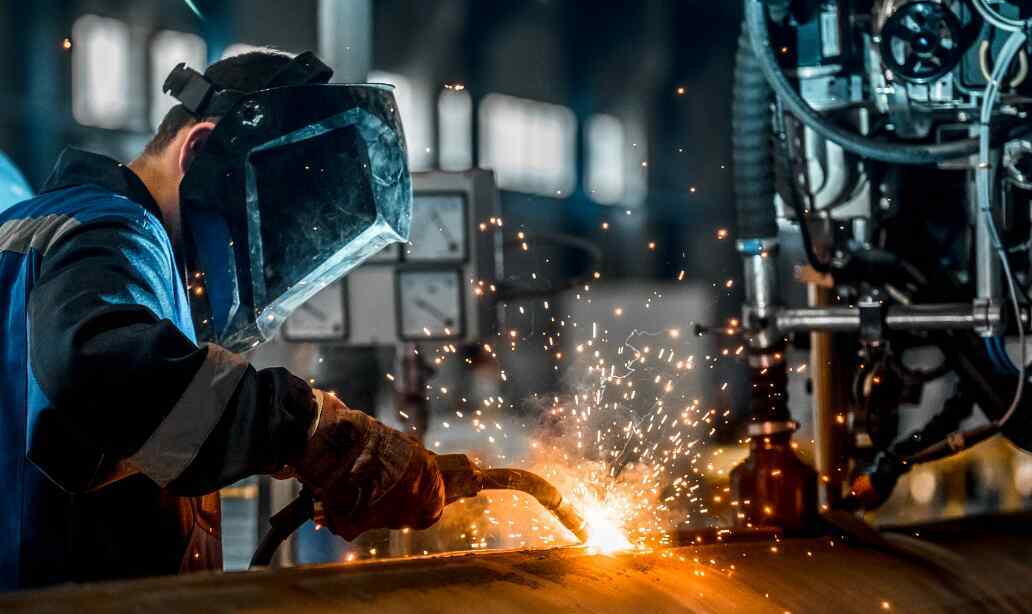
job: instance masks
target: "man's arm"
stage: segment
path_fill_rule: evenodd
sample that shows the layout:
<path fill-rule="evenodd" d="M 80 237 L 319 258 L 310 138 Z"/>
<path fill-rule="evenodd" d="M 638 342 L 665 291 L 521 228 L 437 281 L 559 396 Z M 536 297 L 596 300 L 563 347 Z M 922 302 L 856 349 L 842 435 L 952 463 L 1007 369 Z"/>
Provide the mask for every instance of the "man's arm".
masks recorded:
<path fill-rule="evenodd" d="M 32 373 L 50 402 L 30 436 L 30 456 L 55 482 L 71 490 L 89 489 L 135 470 L 180 494 L 205 494 L 249 475 L 275 471 L 305 446 L 316 409 L 310 386 L 283 369 L 254 370 L 243 358 L 213 344 L 199 348 L 167 318 L 177 310 L 172 280 L 177 273 L 161 229 L 151 217 L 99 221 L 73 229 L 47 250 L 29 304 Z M 63 440 L 75 439 L 65 450 L 85 451 L 86 458 L 64 458 Z"/>

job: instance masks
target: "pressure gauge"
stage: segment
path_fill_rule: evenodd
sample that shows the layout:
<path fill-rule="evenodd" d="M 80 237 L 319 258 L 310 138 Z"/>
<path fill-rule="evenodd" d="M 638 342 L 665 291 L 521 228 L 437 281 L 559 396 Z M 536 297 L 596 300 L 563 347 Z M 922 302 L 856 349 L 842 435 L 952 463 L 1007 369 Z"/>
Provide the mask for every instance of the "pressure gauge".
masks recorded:
<path fill-rule="evenodd" d="M 461 194 L 424 194 L 414 197 L 410 237 L 411 244 L 405 251 L 405 256 L 408 261 L 462 261 L 467 257 L 466 204 L 465 196 Z"/>
<path fill-rule="evenodd" d="M 348 334 L 347 301 L 347 288 L 344 280 L 340 280 L 326 287 L 300 306 L 284 323 L 282 329 L 284 338 L 289 341 L 341 341 L 346 339 Z"/>
<path fill-rule="evenodd" d="M 408 340 L 461 338 L 464 334 L 465 320 L 462 305 L 462 276 L 459 270 L 403 270 L 398 272 L 397 279 L 399 329 L 401 338 Z"/>

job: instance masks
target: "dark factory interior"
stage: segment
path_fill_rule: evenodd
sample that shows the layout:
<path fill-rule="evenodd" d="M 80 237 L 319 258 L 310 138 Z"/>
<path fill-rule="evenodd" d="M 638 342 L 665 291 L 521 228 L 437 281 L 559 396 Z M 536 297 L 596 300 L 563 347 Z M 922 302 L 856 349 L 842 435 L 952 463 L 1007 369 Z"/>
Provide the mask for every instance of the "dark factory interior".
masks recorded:
<path fill-rule="evenodd" d="M 16 612 L 450 612 L 476 608 L 491 612 L 1032 612 L 1032 339 L 1032 4 L 1022 0 L 422 0 L 4 0 L 0 10 L 0 364 L 0 610 Z"/>

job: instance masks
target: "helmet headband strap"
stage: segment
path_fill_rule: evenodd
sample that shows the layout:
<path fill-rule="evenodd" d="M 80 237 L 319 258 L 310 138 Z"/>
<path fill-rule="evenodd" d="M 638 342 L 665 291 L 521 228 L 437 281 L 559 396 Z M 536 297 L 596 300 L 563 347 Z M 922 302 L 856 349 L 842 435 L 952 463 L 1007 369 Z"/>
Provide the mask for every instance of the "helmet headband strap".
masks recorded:
<path fill-rule="evenodd" d="M 228 88 L 221 88 L 204 75 L 189 67 L 184 63 L 179 63 L 170 73 L 163 84 L 162 91 L 169 94 L 180 102 L 188 112 L 197 117 L 208 117 L 224 115 L 248 93 Z M 326 84 L 332 76 L 333 70 L 310 51 L 306 51 L 293 59 L 273 74 L 260 89 L 311 84 Z"/>

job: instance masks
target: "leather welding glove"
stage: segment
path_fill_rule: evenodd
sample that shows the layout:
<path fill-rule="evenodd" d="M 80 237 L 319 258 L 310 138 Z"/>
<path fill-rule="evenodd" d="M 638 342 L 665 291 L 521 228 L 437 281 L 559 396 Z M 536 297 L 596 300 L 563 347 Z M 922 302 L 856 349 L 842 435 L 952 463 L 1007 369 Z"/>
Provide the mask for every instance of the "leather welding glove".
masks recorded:
<path fill-rule="evenodd" d="M 317 506 L 316 521 L 347 540 L 351 540 L 367 530 L 378 528 L 428 528 L 440 518 L 445 504 L 445 485 L 433 455 L 415 439 L 389 427 L 361 412 L 350 409 L 333 395 L 319 390 L 314 390 L 319 411 L 309 442 L 300 458 L 291 464 L 298 479 L 311 490 L 321 507 Z"/>

